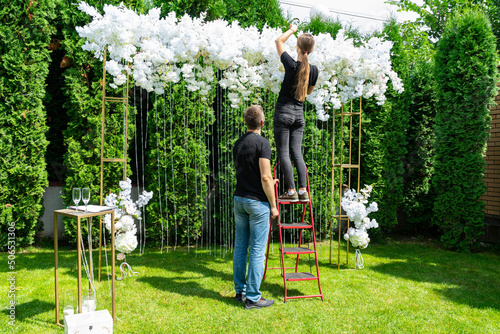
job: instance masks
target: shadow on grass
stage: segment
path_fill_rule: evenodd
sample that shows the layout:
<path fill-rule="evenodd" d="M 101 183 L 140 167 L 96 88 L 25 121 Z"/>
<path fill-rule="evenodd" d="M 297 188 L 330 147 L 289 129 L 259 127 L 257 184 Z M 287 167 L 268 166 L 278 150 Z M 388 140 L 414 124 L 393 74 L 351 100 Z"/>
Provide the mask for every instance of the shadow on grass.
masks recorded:
<path fill-rule="evenodd" d="M 138 278 L 137 281 L 148 283 L 153 287 L 160 290 L 181 294 L 187 296 L 194 296 L 215 299 L 233 305 L 242 305 L 234 301 L 235 292 L 231 290 L 230 297 L 224 296 L 223 291 L 216 287 L 213 289 L 202 286 L 197 280 L 208 278 L 214 280 L 230 282 L 231 287 L 233 283 L 232 264 L 232 259 L 216 257 L 209 255 L 193 255 L 181 250 L 162 254 L 154 253 L 146 254 L 137 259 L 137 265 L 163 269 L 167 272 L 167 276 L 148 276 L 147 274 Z M 283 285 L 271 282 L 277 277 L 270 277 L 262 282 L 261 289 L 265 295 L 270 294 L 274 297 L 284 295 L 284 290 Z M 288 289 L 288 295 L 299 295 L 302 293 L 295 289 Z M 182 276 L 169 277 L 168 272 L 173 272 Z M 185 277 L 190 273 L 195 273 L 197 277 Z M 222 269 L 220 271 L 213 268 L 218 266 Z"/>
<path fill-rule="evenodd" d="M 55 306 L 51 303 L 50 303 L 36 299 L 25 303 L 20 304 L 16 304 L 15 309 L 15 319 L 19 321 L 23 321 L 27 318 L 30 318 L 42 313 L 53 310 Z M 6 309 L 3 309 L 2 312 L 7 315 L 10 315 L 10 310 Z"/>
<path fill-rule="evenodd" d="M 416 243 L 396 243 L 395 244 L 373 247 L 364 252 L 375 257 L 392 259 L 390 262 L 368 266 L 370 270 L 397 277 L 417 282 L 439 284 L 443 287 L 434 288 L 436 292 L 453 302 L 480 309 L 490 308 L 500 310 L 500 272 L 499 257 L 491 254 L 471 254 L 454 252 L 442 249 L 430 244 Z"/>
<path fill-rule="evenodd" d="M 33 322 L 38 323 L 39 326 L 48 327 L 55 326 L 55 322 L 49 322 L 37 319 L 36 316 L 44 313 L 54 311 L 54 304 L 36 299 L 30 301 L 25 303 L 17 304 L 15 308 L 15 321 L 24 322 Z M 10 315 L 10 310 L 4 309 L 2 312 L 7 315 Z"/>
<path fill-rule="evenodd" d="M 146 283 L 159 290 L 172 292 L 186 296 L 190 296 L 204 298 L 209 298 L 233 305 L 242 305 L 237 303 L 232 296 L 224 296 L 219 292 L 204 287 L 197 282 L 195 278 L 175 277 L 149 276 L 145 276 L 137 279 L 138 282 Z"/>

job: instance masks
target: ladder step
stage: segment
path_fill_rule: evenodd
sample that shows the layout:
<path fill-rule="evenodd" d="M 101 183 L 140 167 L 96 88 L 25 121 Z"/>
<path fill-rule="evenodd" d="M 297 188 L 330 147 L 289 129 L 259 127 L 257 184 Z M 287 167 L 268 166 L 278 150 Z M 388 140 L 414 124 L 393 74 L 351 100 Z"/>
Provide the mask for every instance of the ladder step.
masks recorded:
<path fill-rule="evenodd" d="M 309 254 L 314 253 L 314 250 L 312 250 L 306 247 L 286 247 L 284 248 L 283 249 L 283 253 L 286 254 Z"/>
<path fill-rule="evenodd" d="M 126 162 L 126 159 L 122 158 L 103 158 L 102 161 L 105 162 Z"/>
<path fill-rule="evenodd" d="M 303 223 L 282 223 L 281 226 L 284 229 L 309 229 L 313 227 L 309 224 Z"/>
<path fill-rule="evenodd" d="M 317 280 L 317 277 L 310 273 L 306 272 L 302 272 L 298 273 L 285 273 L 286 280 L 289 281 L 296 281 L 313 280 Z"/>
<path fill-rule="evenodd" d="M 359 164 L 334 164 L 334 167 L 351 168 L 359 168 Z"/>
<path fill-rule="evenodd" d="M 113 97 L 104 97 L 104 101 L 107 102 L 123 102 L 127 101 L 127 98 Z"/>
<path fill-rule="evenodd" d="M 287 201 L 278 199 L 278 204 L 306 204 L 310 202 L 311 201 Z"/>
<path fill-rule="evenodd" d="M 317 294 L 319 295 L 311 295 L 295 296 L 288 296 L 287 295 L 286 300 L 291 299 L 308 298 L 316 297 L 320 297 L 323 301 L 323 295 L 321 294 Z"/>

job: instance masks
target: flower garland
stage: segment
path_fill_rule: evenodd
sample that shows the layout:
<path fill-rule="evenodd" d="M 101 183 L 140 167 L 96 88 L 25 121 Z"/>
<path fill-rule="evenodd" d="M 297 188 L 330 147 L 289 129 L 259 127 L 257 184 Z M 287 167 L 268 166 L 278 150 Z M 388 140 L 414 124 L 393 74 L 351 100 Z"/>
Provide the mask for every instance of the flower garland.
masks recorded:
<path fill-rule="evenodd" d="M 140 208 L 146 205 L 153 196 L 153 192 L 149 192 L 143 191 L 142 195 L 139 196 L 138 201 L 134 203 L 131 198 L 131 180 L 127 178 L 126 181 L 120 181 L 119 184 L 121 190 L 118 195 L 111 193 L 105 198 L 105 205 L 108 206 L 113 207 L 115 212 L 115 247 L 118 252 L 117 259 L 121 261 L 125 261 L 125 255 L 130 253 L 137 247 L 138 243 L 136 234 L 137 230 L 135 223 L 134 218 L 141 219 L 141 213 Z M 104 215 L 104 222 L 107 229 L 111 232 L 111 214 Z"/>
<path fill-rule="evenodd" d="M 370 213 L 378 211 L 378 206 L 376 202 L 373 202 L 366 206 L 373 187 L 365 185 L 365 188 L 361 189 L 361 193 L 357 193 L 354 189 L 346 191 L 341 201 L 341 205 L 349 219 L 354 222 L 354 228 L 350 227 L 344 237 L 345 240 L 349 240 L 354 247 L 359 248 L 366 248 L 370 241 L 367 230 L 371 228 L 377 228 L 378 224 L 375 219 L 371 219 L 367 217 Z"/>
<path fill-rule="evenodd" d="M 118 6 L 104 5 L 102 15 L 93 7 L 84 2 L 80 2 L 78 8 L 94 18 L 88 25 L 75 28 L 84 41 L 83 49 L 94 53 L 100 60 L 106 47 L 109 57 L 105 68 L 113 78 L 112 88 L 124 84 L 127 73 L 132 75 L 136 85 L 162 95 L 166 83 L 184 80 L 187 84 L 187 90 L 198 91 L 206 97 L 214 80 L 214 67 L 225 72 L 219 84 L 230 91 L 228 96 L 234 109 L 249 99 L 250 93 L 257 88 L 266 88 L 277 94 L 284 75 L 284 69 L 276 53 L 274 40 L 281 34 L 281 30 L 265 26 L 260 33 L 256 27 L 241 28 L 236 21 L 231 24 L 223 20 L 206 22 L 203 15 L 199 18 L 192 18 L 186 15 L 178 19 L 173 12 L 160 19 L 160 8 L 151 9 L 147 15 L 138 14 L 122 5 Z M 391 68 L 390 53 L 393 43 L 374 37 L 358 46 L 354 46 L 353 40 L 347 38 L 341 29 L 334 40 L 328 33 L 315 36 L 315 48 L 310 57 L 310 62 L 318 67 L 319 75 L 315 90 L 306 98 L 315 106 L 319 120 L 325 121 L 329 118 L 324 109 L 339 109 L 343 103 L 362 96 L 368 98 L 374 96 L 379 104 L 384 104 L 388 81 L 391 80 L 394 89 L 400 93 L 404 90 L 402 82 Z M 293 34 L 285 44 L 290 55 L 296 59 L 296 38 Z M 199 57 L 203 58 L 203 67 L 198 64 Z"/>

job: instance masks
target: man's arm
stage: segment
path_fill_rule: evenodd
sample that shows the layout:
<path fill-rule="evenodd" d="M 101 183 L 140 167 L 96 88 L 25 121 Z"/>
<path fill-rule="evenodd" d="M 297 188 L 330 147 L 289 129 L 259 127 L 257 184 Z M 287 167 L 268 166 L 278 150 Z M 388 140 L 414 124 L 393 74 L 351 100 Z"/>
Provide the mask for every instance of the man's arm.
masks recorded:
<path fill-rule="evenodd" d="M 272 175 L 271 176 L 270 160 L 265 158 L 259 158 L 259 165 L 261 177 L 262 186 L 270 204 L 271 210 L 271 215 L 273 219 L 278 216 L 279 213 L 276 206 L 274 182 Z"/>

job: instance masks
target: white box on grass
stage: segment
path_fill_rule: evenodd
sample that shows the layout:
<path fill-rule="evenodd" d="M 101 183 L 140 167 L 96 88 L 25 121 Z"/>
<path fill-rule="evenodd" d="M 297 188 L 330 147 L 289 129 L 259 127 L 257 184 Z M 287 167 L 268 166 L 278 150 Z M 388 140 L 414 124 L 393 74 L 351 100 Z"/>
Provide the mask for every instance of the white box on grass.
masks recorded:
<path fill-rule="evenodd" d="M 101 310 L 93 312 L 75 314 L 73 315 L 68 315 L 64 318 L 65 334 L 109 334 L 113 333 L 113 320 L 108 310 Z"/>

